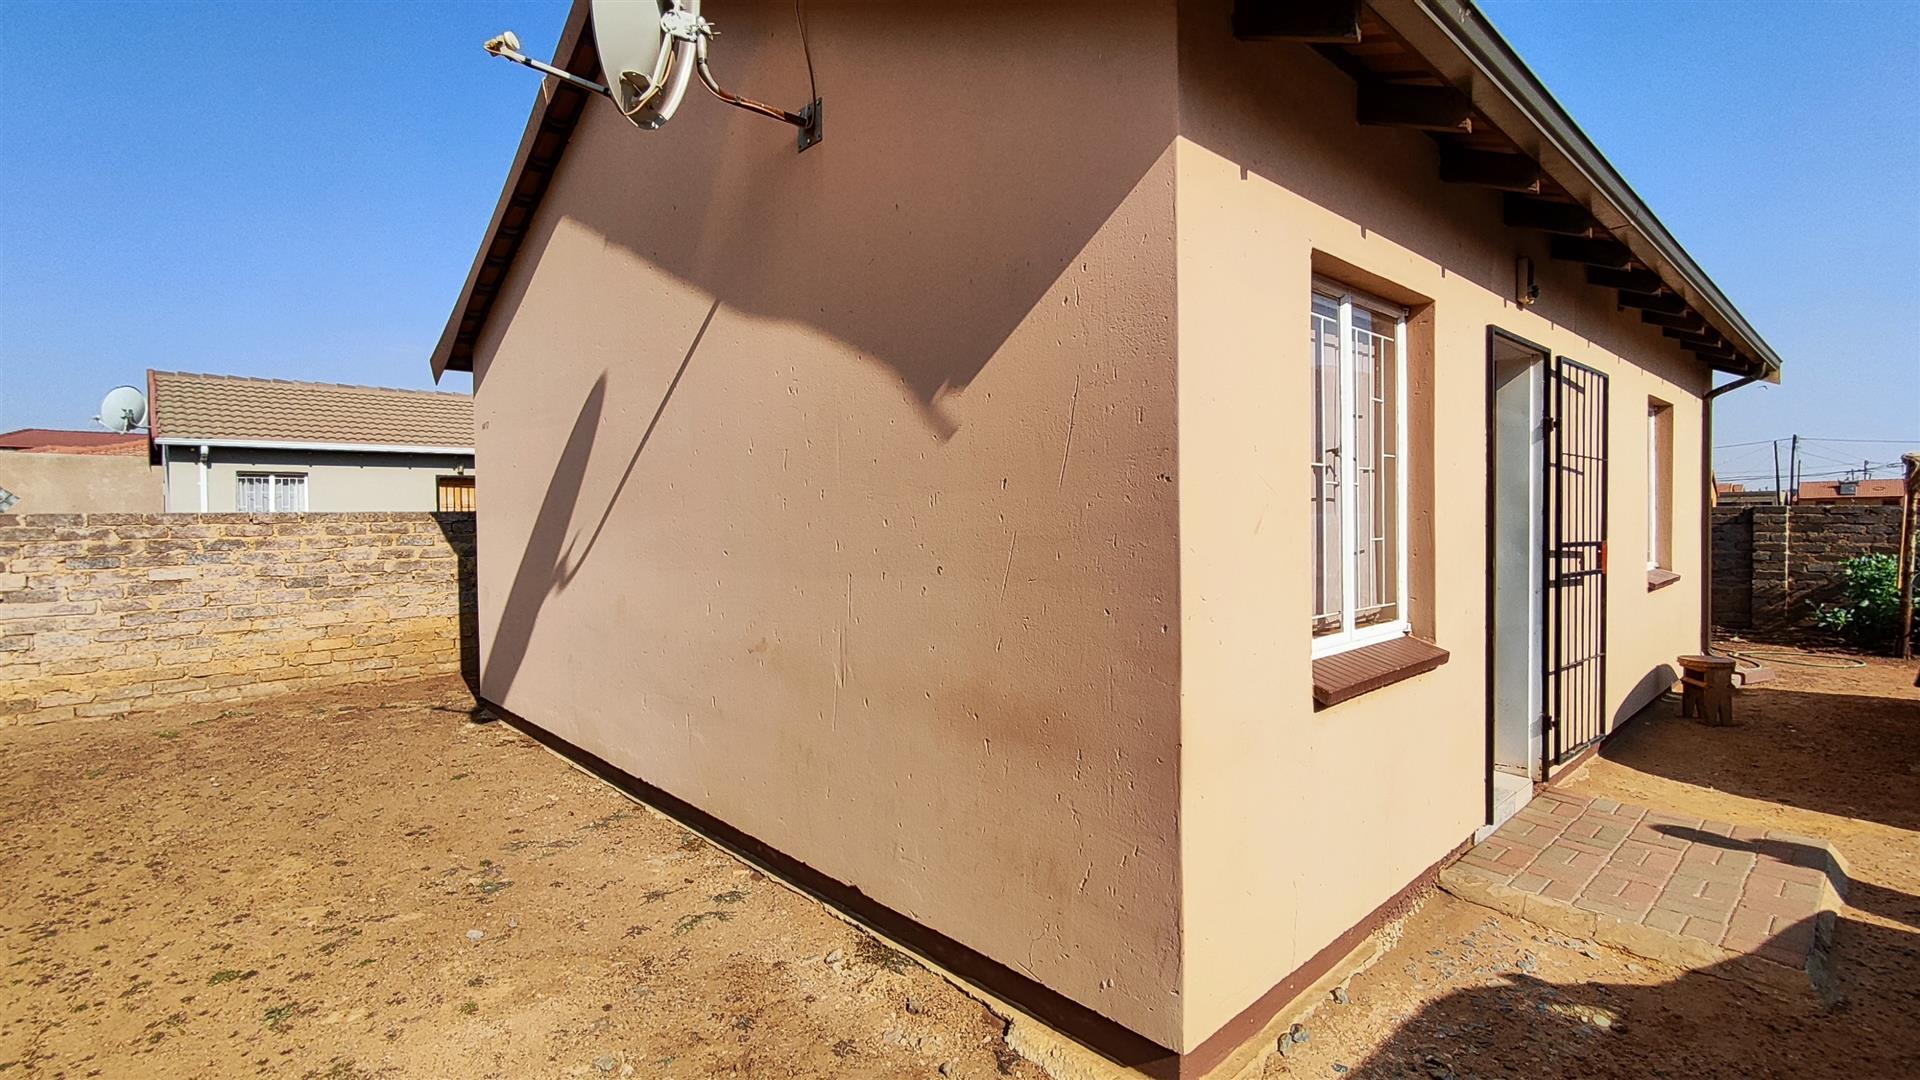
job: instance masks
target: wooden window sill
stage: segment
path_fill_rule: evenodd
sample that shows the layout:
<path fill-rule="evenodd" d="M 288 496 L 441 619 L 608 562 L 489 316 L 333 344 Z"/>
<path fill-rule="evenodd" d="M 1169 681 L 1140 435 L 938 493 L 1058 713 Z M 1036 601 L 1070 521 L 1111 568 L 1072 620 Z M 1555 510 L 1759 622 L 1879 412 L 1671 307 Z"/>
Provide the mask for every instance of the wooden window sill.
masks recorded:
<path fill-rule="evenodd" d="M 1653 568 L 1647 571 L 1647 591 L 1652 592 L 1672 584 L 1680 580 L 1682 575 L 1665 569 Z"/>
<path fill-rule="evenodd" d="M 1313 660 L 1313 695 L 1316 709 L 1323 709 L 1435 669 L 1448 661 L 1450 653 L 1431 643 L 1411 635 Z"/>

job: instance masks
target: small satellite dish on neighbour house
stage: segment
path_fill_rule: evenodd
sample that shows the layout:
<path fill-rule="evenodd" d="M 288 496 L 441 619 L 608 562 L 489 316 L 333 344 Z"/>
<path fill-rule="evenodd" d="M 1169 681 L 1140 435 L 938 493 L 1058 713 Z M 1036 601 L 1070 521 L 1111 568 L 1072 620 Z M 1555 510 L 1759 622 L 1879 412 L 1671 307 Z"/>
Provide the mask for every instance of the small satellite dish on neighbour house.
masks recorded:
<path fill-rule="evenodd" d="M 601 70 L 608 81 L 606 86 L 523 55 L 517 35 L 507 31 L 485 42 L 486 51 L 554 77 L 588 92 L 608 97 L 632 123 L 645 130 L 656 130 L 668 122 L 679 108 L 691 78 L 697 74 L 705 88 L 725 103 L 787 123 L 798 129 L 798 149 L 804 151 L 821 140 L 822 104 L 815 90 L 812 102 L 795 113 L 726 91 L 719 86 L 708 66 L 709 44 L 719 31 L 700 15 L 700 0 L 592 0 L 590 17 Z M 799 32 L 811 83 L 812 67 L 802 18 Z"/>
<path fill-rule="evenodd" d="M 123 385 L 110 390 L 103 399 L 99 413 L 94 419 L 108 429 L 117 433 L 127 433 L 143 425 L 147 416 L 147 402 L 144 394 L 134 387 Z"/>

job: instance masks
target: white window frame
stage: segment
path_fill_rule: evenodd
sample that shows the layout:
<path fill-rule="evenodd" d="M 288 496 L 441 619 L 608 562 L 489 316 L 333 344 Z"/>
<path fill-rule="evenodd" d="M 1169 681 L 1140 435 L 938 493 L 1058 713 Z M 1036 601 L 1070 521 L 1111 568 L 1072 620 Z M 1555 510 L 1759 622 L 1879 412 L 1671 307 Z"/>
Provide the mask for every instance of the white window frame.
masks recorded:
<path fill-rule="evenodd" d="M 304 513 L 308 511 L 308 476 L 304 473 L 277 473 L 241 472 L 236 474 L 235 503 L 237 510 L 240 502 L 240 486 L 243 481 L 264 479 L 268 481 L 268 509 L 263 511 L 257 510 L 239 511 L 249 513 Z M 295 489 L 298 493 L 298 508 L 291 510 L 278 510 L 278 492 L 283 486 Z"/>
<path fill-rule="evenodd" d="M 1648 531 L 1647 567 L 1648 571 L 1668 569 L 1660 559 L 1667 533 L 1671 528 L 1671 491 L 1670 462 L 1665 462 L 1660 430 L 1663 415 L 1672 407 L 1649 398 L 1647 418 L 1648 435 L 1647 439 L 1648 459 L 1647 486 Z M 1663 492 L 1668 493 L 1667 499 L 1662 498 Z"/>
<path fill-rule="evenodd" d="M 1315 274 L 1311 291 L 1339 303 L 1339 427 L 1342 452 L 1340 521 L 1342 588 L 1339 630 L 1312 638 L 1313 660 L 1401 637 L 1411 633 L 1407 593 L 1409 576 L 1408 524 L 1408 435 L 1407 308 Z M 1352 337 L 1354 304 L 1395 317 L 1395 412 L 1394 421 L 1395 487 L 1395 601 L 1398 619 L 1357 628 L 1358 562 L 1356 545 L 1358 469 L 1349 466 L 1348 456 L 1357 444 L 1355 410 L 1357 367 Z"/>

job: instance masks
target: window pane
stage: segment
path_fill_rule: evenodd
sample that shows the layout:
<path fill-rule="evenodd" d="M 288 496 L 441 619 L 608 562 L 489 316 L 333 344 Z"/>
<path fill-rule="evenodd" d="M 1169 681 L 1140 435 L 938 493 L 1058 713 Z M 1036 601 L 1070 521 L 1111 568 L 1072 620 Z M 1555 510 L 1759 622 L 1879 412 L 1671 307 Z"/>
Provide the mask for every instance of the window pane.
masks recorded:
<path fill-rule="evenodd" d="M 243 513 L 263 513 L 271 510 L 270 493 L 270 476 L 242 475 L 237 478 L 236 497 L 236 509 Z"/>
<path fill-rule="evenodd" d="M 302 512 L 304 505 L 304 496 L 305 476 L 275 476 L 273 480 L 273 511 L 278 512 L 289 513 Z"/>
<path fill-rule="evenodd" d="M 1356 626 L 1398 620 L 1398 537 L 1397 370 L 1397 319 L 1353 304 L 1352 353 L 1355 386 L 1354 395 L 1355 444 L 1350 455 L 1354 472 L 1356 589 Z"/>
<path fill-rule="evenodd" d="M 1312 356 L 1311 389 L 1311 480 L 1312 554 L 1314 569 L 1314 607 L 1313 632 L 1316 636 L 1341 630 L 1343 559 L 1340 540 L 1341 519 L 1340 498 L 1340 357 L 1339 306 L 1336 300 L 1316 293 L 1313 297 L 1310 325 Z"/>

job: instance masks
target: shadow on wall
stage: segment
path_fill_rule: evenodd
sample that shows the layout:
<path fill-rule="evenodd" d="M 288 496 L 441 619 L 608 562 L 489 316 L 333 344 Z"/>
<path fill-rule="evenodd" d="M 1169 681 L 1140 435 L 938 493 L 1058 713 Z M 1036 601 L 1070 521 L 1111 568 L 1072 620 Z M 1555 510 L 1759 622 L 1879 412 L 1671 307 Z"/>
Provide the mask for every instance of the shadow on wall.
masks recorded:
<path fill-rule="evenodd" d="M 476 517 L 473 512 L 435 512 L 432 516 L 457 559 L 458 628 L 461 675 L 470 692 L 479 695 L 479 635 L 478 631 Z"/>
<path fill-rule="evenodd" d="M 1614 712 L 1608 731 L 1618 730 L 1643 713 L 1668 707 L 1677 710 L 1680 697 L 1672 692 L 1681 675 L 1670 665 L 1659 664 L 1639 679 L 1622 700 L 1622 705 Z M 1629 707 L 1635 700 L 1642 704 Z"/>
<path fill-rule="evenodd" d="M 1090 5 L 991 5 L 954 11 L 917 5 L 815 5 L 808 12 L 822 94 L 835 104 L 834 130 L 820 146 L 797 158 L 790 133 L 766 120 L 693 100 L 682 121 L 640 138 L 603 109 L 582 123 L 558 172 L 566 218 L 746 316 L 804 323 L 848 345 L 897 380 L 939 438 L 951 438 L 958 423 L 939 406 L 944 395 L 968 386 L 1172 144 L 1171 62 L 1160 11 L 1124 4 L 1087 18 Z M 751 73 L 756 95 L 775 101 L 801 100 L 808 82 L 788 11 L 769 6 L 731 12 L 726 46 L 731 70 Z M 1010 51 L 995 68 L 980 68 L 973 51 L 929 49 L 928 42 L 987 39 Z M 1117 90 L 1143 73 L 1160 73 L 1168 85 L 1144 114 Z M 581 183 L 578 178 L 632 175 L 661 160 L 692 183 Z M 1019 43 L 1075 41 L 1075 63 L 1021 62 Z M 542 215 L 520 259 L 537 260 L 553 240 L 558 214 Z M 531 276 L 521 272 L 504 288 L 495 318 L 510 317 Z"/>
<path fill-rule="evenodd" d="M 484 668 L 487 698 L 502 701 L 524 660 L 538 617 L 548 597 L 567 588 L 590 556 L 721 304 L 715 299 L 688 346 L 679 365 L 630 456 L 620 478 L 590 534 L 584 538 L 572 529 L 574 513 L 605 404 L 607 377 L 604 371 L 595 381 L 577 415 L 552 476 L 512 584 Z M 477 672 L 469 681 L 477 696 L 483 692 Z M 468 609 L 463 589 L 463 634 Z"/>

